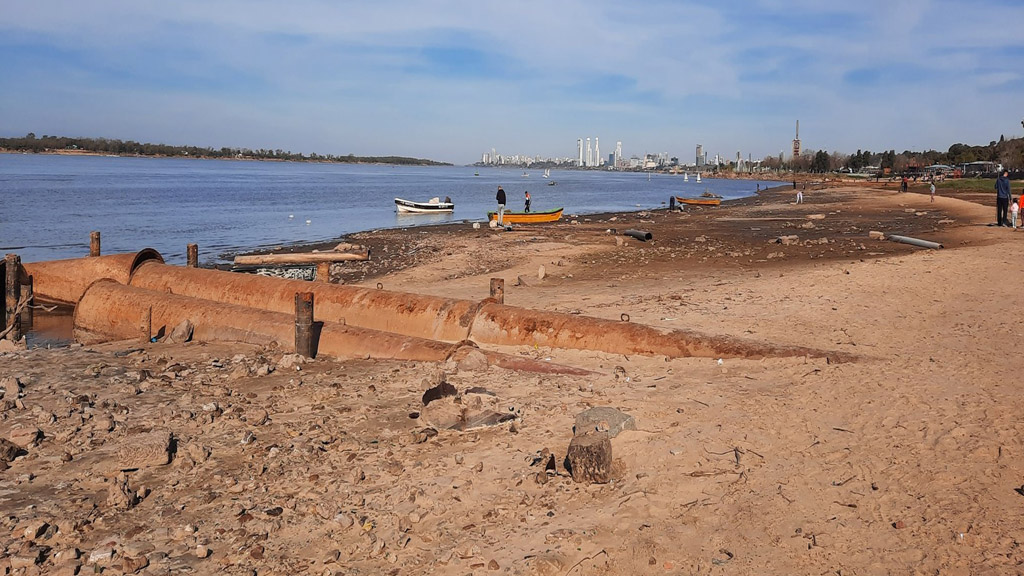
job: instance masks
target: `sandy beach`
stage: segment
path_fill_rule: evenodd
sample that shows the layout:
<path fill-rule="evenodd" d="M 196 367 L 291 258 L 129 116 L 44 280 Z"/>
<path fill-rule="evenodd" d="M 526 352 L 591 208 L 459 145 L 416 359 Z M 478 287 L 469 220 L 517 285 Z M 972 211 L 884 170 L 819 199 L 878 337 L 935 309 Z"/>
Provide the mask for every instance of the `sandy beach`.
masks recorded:
<path fill-rule="evenodd" d="M 785 188 L 712 208 L 585 216 L 508 232 L 464 225 L 372 231 L 346 238 L 371 247 L 371 261 L 345 264 L 336 281 L 476 300 L 487 298 L 489 278 L 504 278 L 507 304 L 755 340 L 836 351 L 856 359 L 841 363 L 805 358 L 732 359 L 626 356 L 575 350 L 504 347 L 501 352 L 593 370 L 594 376 L 546 375 L 467 365 L 322 358 L 304 362 L 275 348 L 221 343 L 149 344 L 131 342 L 0 352 L 2 447 L 0 565 L 15 574 L 417 574 L 610 575 L 623 574 L 1021 574 L 1024 454 L 1020 368 L 1015 356 L 1024 330 L 1015 310 L 1024 270 L 1015 262 L 1024 233 L 986 225 L 995 217 L 983 198 L 929 197 L 872 184 L 837 183 L 805 190 L 803 205 Z M 592 407 L 617 408 L 636 423 L 611 439 L 615 479 L 603 484 L 575 483 L 563 466 L 576 415 Z M 465 432 L 434 427 L 422 395 L 441 381 L 516 416 L 510 421 Z M 871 230 L 941 242 L 945 249 L 930 250 L 870 237 Z M 652 232 L 648 243 L 621 235 L 628 228 Z"/>

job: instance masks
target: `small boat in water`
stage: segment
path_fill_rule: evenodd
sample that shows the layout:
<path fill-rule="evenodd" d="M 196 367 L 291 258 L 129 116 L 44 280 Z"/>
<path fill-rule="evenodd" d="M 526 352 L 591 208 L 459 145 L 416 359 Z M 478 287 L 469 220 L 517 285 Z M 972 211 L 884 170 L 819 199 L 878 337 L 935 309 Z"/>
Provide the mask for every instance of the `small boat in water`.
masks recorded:
<path fill-rule="evenodd" d="M 701 174 L 698 172 L 696 176 L 696 182 L 701 182 Z"/>
<path fill-rule="evenodd" d="M 677 203 L 682 204 L 705 206 L 719 206 L 721 202 L 721 198 L 710 198 L 706 197 L 694 198 L 688 198 L 676 196 L 675 198 Z"/>
<path fill-rule="evenodd" d="M 688 173 L 684 173 L 684 182 L 688 182 L 689 181 L 688 177 Z"/>
<path fill-rule="evenodd" d="M 427 202 L 418 202 L 406 200 L 399 198 L 394 199 L 398 213 L 451 213 L 454 209 L 454 203 L 447 196 L 443 202 L 438 197 L 434 197 Z"/>
<path fill-rule="evenodd" d="M 557 185 L 557 181 L 552 180 L 547 183 L 547 186 L 553 186 Z"/>
<path fill-rule="evenodd" d="M 548 168 L 546 169 L 545 169 L 543 174 L 543 178 L 550 178 L 550 169 Z"/>
<path fill-rule="evenodd" d="M 537 223 L 554 222 L 560 219 L 564 208 L 560 207 L 552 210 L 541 212 L 513 212 L 505 211 L 503 217 L 503 223 L 507 224 L 514 223 L 520 224 L 529 223 Z M 488 212 L 488 220 L 493 221 L 497 220 L 497 212 Z"/>

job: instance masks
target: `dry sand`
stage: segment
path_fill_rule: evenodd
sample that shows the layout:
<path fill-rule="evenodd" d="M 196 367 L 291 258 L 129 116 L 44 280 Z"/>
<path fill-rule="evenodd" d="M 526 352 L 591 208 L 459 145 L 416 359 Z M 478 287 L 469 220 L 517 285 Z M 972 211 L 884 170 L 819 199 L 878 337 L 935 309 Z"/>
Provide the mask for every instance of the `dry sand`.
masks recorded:
<path fill-rule="evenodd" d="M 1024 465 L 1018 300 L 1024 274 L 1017 260 L 1024 233 L 986 226 L 993 209 L 960 200 L 853 187 L 805 192 L 805 205 L 793 205 L 791 192 L 774 192 L 716 209 L 591 217 L 507 233 L 461 227 L 367 233 L 352 239 L 373 246 L 375 264 L 354 265 L 345 279 L 388 288 L 471 298 L 485 298 L 489 277 L 504 277 L 507 303 L 643 323 L 844 351 L 860 359 L 843 365 L 804 359 L 732 360 L 629 357 L 581 351 L 512 348 L 509 352 L 590 368 L 601 375 L 581 378 L 404 362 L 320 359 L 301 364 L 277 351 L 222 344 L 148 345 L 117 343 L 88 348 L 0 353 L 0 376 L 18 377 L 22 390 L 9 382 L 1 406 L 0 436 L 26 446 L 0 475 L 1 549 L 15 573 L 117 573 L 279 574 L 1021 574 Z M 592 406 L 613 406 L 633 416 L 637 427 L 612 439 L 618 479 L 602 485 L 575 484 L 562 467 L 576 414 Z M 442 377 L 458 389 L 485 386 L 519 417 L 511 423 L 467 432 L 426 433 L 421 395 Z M 947 249 L 930 251 L 867 237 L 870 229 L 942 241 Z M 645 244 L 607 230 L 650 229 L 655 239 Z M 545 447 L 557 456 L 556 474 L 546 475 L 538 457 Z M 794 245 L 772 242 L 784 234 L 800 237 Z"/>

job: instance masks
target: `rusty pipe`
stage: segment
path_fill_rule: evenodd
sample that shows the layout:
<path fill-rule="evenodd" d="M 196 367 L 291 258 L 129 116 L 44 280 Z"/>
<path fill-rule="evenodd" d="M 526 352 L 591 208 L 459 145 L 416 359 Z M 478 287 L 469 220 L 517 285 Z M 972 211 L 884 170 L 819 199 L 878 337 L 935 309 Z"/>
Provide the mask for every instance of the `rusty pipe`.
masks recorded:
<path fill-rule="evenodd" d="M 281 349 L 295 352 L 295 315 L 227 304 L 122 285 L 112 279 L 99 279 L 88 287 L 74 311 L 74 339 L 87 344 L 130 339 L 138 336 L 138 319 L 148 313 L 155 333 L 166 333 L 186 320 L 193 324 L 193 340 L 202 342 L 229 341 L 266 345 L 276 342 Z M 462 341 L 454 344 L 350 326 L 336 322 L 316 323 L 319 329 L 317 353 L 342 358 L 369 358 L 440 362 L 463 357 L 473 348 Z M 492 352 L 483 352 L 489 364 L 513 369 L 546 373 L 593 374 L 585 370 Z"/>
<path fill-rule="evenodd" d="M 290 314 L 294 314 L 294 296 L 296 292 L 310 292 L 314 294 L 318 319 L 411 336 L 454 342 L 468 339 L 471 322 L 478 304 L 469 301 L 317 282 L 284 279 L 206 269 L 196 269 L 165 265 L 159 262 L 144 262 L 133 272 L 130 284 L 137 287 Z"/>
<path fill-rule="evenodd" d="M 144 262 L 163 263 L 163 257 L 155 250 L 147 248 L 135 253 L 28 263 L 23 264 L 26 273 L 34 277 L 34 296 L 43 302 L 75 305 L 90 284 L 99 278 L 109 278 L 123 284 L 127 284 L 133 271 Z"/>
<path fill-rule="evenodd" d="M 132 274 L 131 285 L 153 290 L 289 313 L 294 310 L 294 293 L 307 291 L 315 294 L 318 318 L 410 336 L 454 342 L 470 339 L 481 344 L 547 346 L 558 348 L 598 350 L 611 353 L 647 355 L 758 358 L 778 356 L 844 357 L 837 353 L 797 346 L 780 346 L 725 336 L 716 336 L 681 330 L 665 330 L 638 324 L 509 306 L 490 302 L 479 303 L 463 300 L 331 284 L 305 282 L 203 269 L 191 269 L 145 261 Z"/>

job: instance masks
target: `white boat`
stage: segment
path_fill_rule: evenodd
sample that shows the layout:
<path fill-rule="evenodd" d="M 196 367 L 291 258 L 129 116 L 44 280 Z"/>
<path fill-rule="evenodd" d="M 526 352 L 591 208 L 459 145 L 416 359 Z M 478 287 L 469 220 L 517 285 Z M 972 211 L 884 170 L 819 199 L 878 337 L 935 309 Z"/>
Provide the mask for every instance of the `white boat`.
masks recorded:
<path fill-rule="evenodd" d="M 550 169 L 545 169 L 544 173 L 543 174 L 543 178 L 549 178 L 550 176 Z"/>
<path fill-rule="evenodd" d="M 521 177 L 529 177 L 529 173 L 528 173 L 524 171 Z"/>
<path fill-rule="evenodd" d="M 688 173 L 684 173 L 684 182 L 688 182 Z"/>
<path fill-rule="evenodd" d="M 699 172 L 698 172 L 696 176 L 696 182 L 701 182 L 701 176 Z"/>
<path fill-rule="evenodd" d="M 398 213 L 451 213 L 454 209 L 454 204 L 447 196 L 443 202 L 438 197 L 434 197 L 427 202 L 418 202 L 406 200 L 399 198 L 394 199 Z"/>

